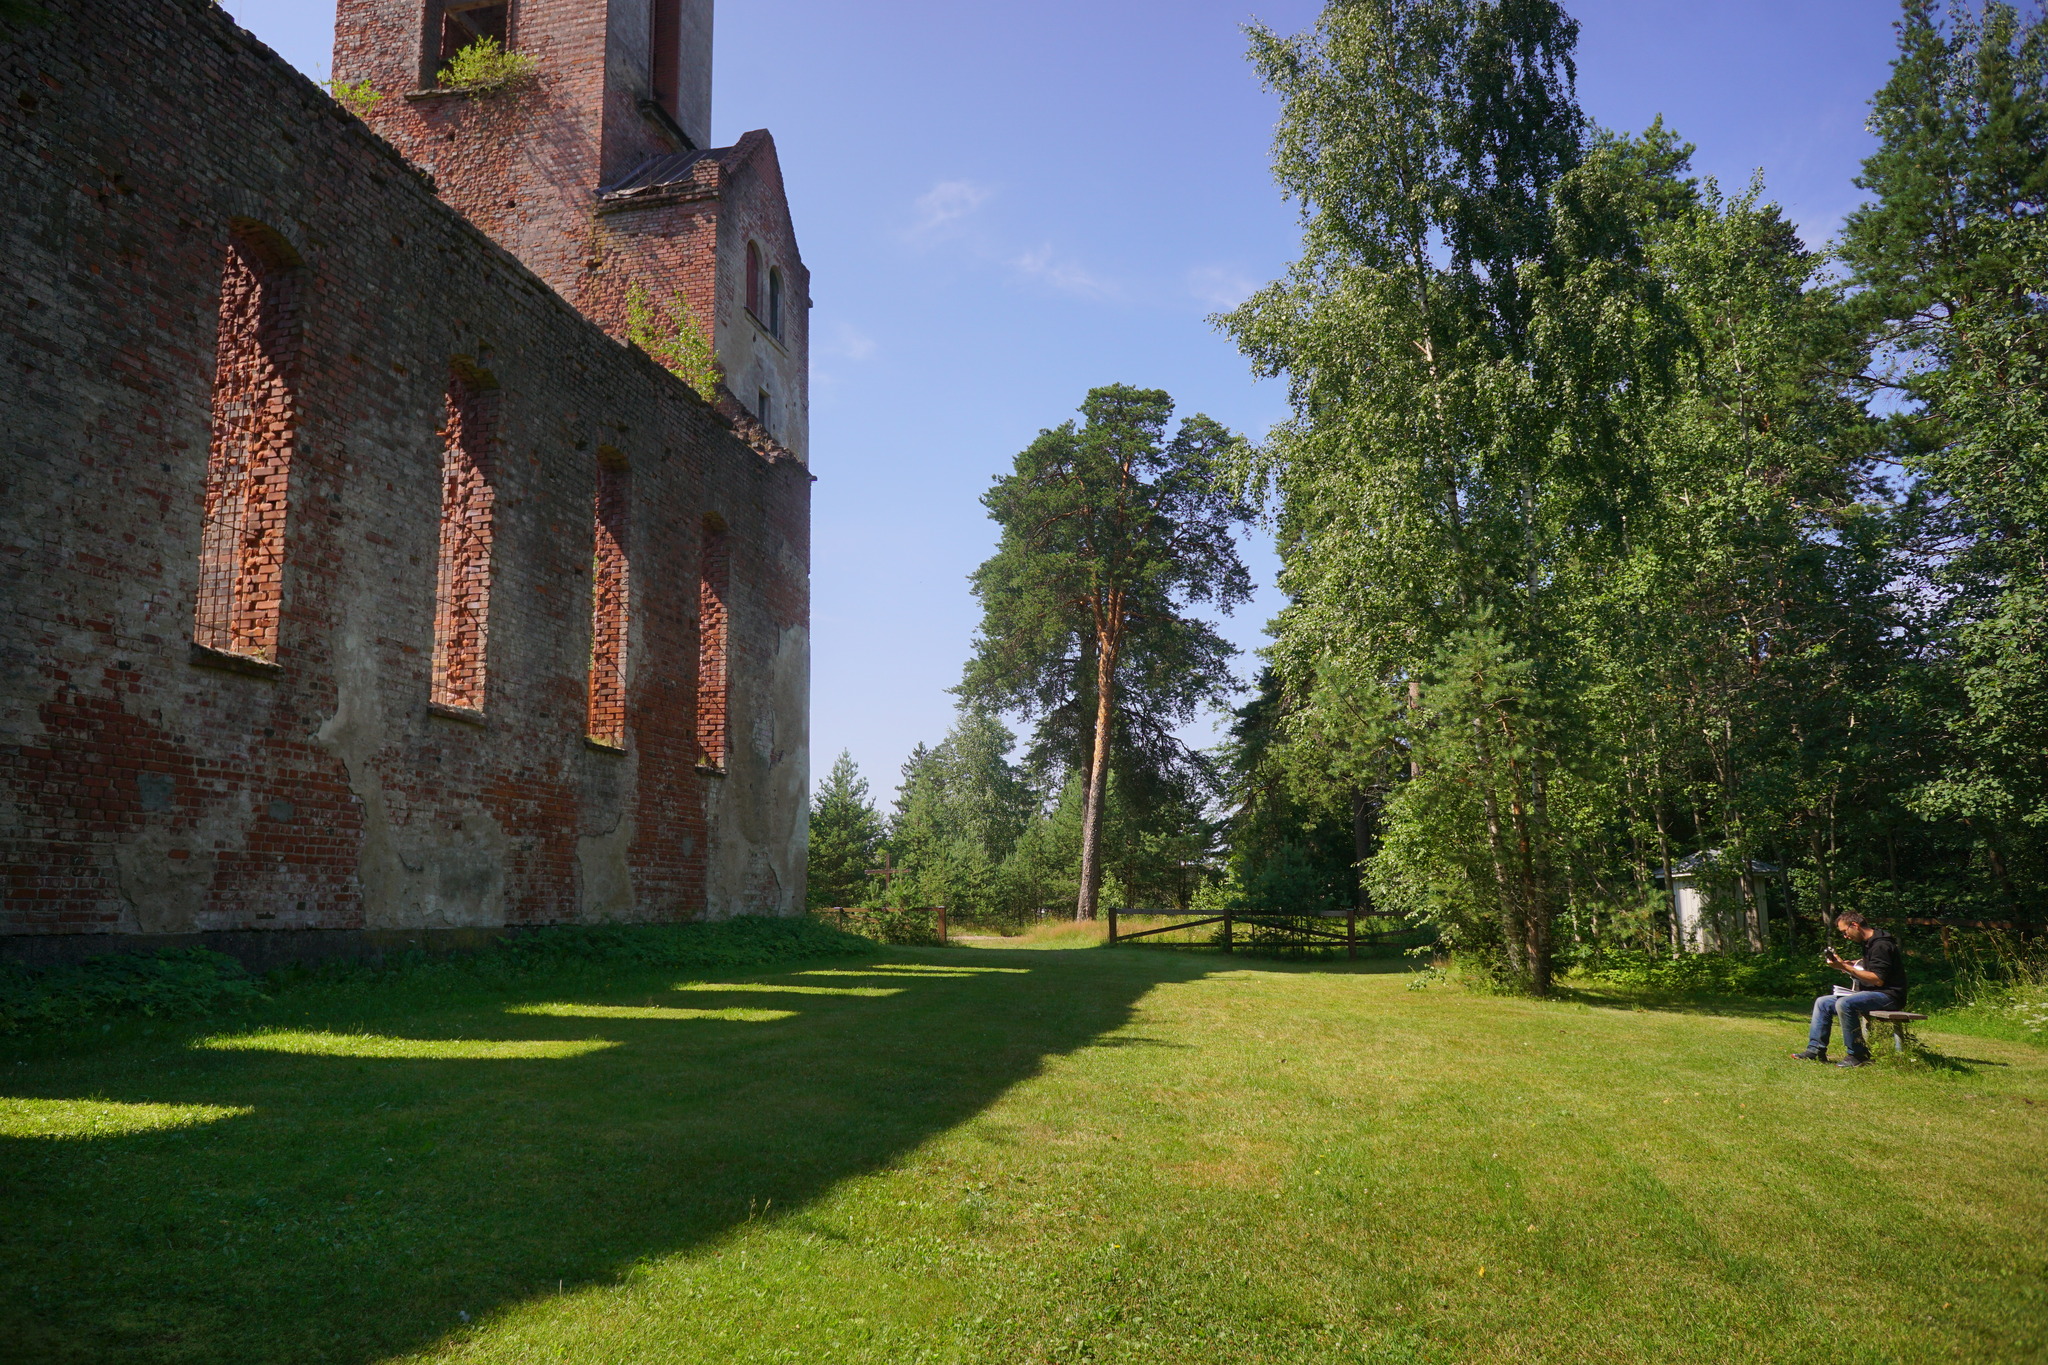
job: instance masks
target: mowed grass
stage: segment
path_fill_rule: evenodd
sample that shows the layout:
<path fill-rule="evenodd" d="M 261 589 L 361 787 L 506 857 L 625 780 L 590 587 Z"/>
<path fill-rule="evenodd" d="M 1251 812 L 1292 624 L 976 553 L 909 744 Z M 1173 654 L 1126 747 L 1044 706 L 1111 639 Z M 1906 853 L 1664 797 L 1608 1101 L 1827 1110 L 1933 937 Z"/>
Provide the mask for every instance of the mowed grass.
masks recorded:
<path fill-rule="evenodd" d="M 1846 1072 L 1787 1061 L 1804 1028 L 1779 1008 L 1675 1008 L 1613 992 L 1545 1003 L 1421 989 L 1386 964 L 1284 964 L 1184 949 L 918 949 L 707 981 L 584 972 L 517 991 L 299 990 L 233 1030 L 119 1030 L 8 1055 L 0 1089 L 0 1355 L 31 1361 L 888 1362 L 2024 1361 L 2048 1356 L 2048 1050 L 2010 1041 L 1928 1034 L 1935 1061 Z"/>

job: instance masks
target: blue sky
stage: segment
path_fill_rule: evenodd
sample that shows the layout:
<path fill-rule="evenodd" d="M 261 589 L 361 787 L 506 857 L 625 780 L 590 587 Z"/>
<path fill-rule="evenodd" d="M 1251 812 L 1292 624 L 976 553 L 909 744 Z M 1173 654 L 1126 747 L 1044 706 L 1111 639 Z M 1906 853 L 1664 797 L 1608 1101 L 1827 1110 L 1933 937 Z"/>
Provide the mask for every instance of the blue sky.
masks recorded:
<path fill-rule="evenodd" d="M 1089 387 L 1114 381 L 1166 388 L 1180 404 L 1256 437 L 1285 412 L 1278 385 L 1253 383 L 1240 356 L 1204 319 L 1281 271 L 1295 249 L 1295 218 L 1265 168 L 1276 105 L 1246 66 L 1240 26 L 1253 18 L 1286 32 L 1309 26 L 1321 6 L 1313 0 L 1008 0 L 719 0 L 713 135 L 722 144 L 757 126 L 774 131 L 813 288 L 814 649 L 813 766 L 819 776 L 843 747 L 885 795 L 911 745 L 941 738 L 977 617 L 965 578 L 994 545 L 978 496 L 1038 430 L 1066 419 Z M 1862 123 L 1891 58 L 1895 0 L 1564 0 L 1581 25 L 1580 97 L 1591 118 L 1612 128 L 1638 130 L 1657 115 L 1698 147 L 1695 168 L 1737 188 L 1760 167 L 1771 196 L 1817 245 L 1860 200 L 1852 180 L 1872 145 Z M 328 75 L 332 0 L 223 0 L 230 14 L 315 78 Z M 1264 589 L 1225 629 L 1251 655 L 1278 600 L 1264 535 L 1245 546 Z"/>

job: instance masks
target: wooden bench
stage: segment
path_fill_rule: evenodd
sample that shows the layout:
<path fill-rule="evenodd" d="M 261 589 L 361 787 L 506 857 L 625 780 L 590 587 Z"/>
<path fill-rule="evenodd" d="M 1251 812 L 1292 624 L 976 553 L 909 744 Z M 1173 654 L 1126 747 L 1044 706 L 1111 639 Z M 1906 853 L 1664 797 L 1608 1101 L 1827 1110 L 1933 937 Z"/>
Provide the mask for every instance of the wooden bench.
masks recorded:
<path fill-rule="evenodd" d="M 1905 1011 L 1885 1010 L 1870 1010 L 1864 1016 L 1871 1021 L 1886 1022 L 1892 1025 L 1895 1051 L 1903 1052 L 1912 1040 L 1907 1027 L 1908 1023 L 1927 1019 L 1925 1014 Z"/>

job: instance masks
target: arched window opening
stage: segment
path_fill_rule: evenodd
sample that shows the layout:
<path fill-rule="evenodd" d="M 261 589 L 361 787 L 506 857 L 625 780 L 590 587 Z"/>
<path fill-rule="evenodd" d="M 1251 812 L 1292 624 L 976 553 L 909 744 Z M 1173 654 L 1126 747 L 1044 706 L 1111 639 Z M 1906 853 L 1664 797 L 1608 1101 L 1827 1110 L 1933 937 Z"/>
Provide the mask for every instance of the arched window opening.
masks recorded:
<path fill-rule="evenodd" d="M 757 245 L 750 241 L 746 247 L 745 303 L 747 310 L 757 318 L 762 313 L 760 295 L 761 255 Z"/>
<path fill-rule="evenodd" d="M 472 711 L 484 709 L 494 523 L 493 444 L 496 437 L 496 385 L 485 372 L 457 364 L 446 393 L 446 420 L 441 435 L 443 450 L 440 537 L 437 571 L 431 699 L 437 705 Z"/>
<path fill-rule="evenodd" d="M 728 538 L 724 523 L 715 517 L 707 517 L 704 524 L 700 578 L 698 631 L 697 708 L 697 733 L 700 766 L 721 772 L 726 768 L 728 753 L 727 727 L 729 695 L 729 628 L 730 560 Z"/>
<path fill-rule="evenodd" d="M 195 642 L 210 650 L 275 663 L 281 610 L 289 484 L 298 416 L 294 391 L 299 327 L 294 255 L 280 237 L 258 224 L 244 222 L 233 229 L 223 269 L 195 627 Z"/>
<path fill-rule="evenodd" d="M 624 748 L 626 741 L 626 673 L 628 656 L 629 594 L 630 473 L 622 456 L 608 447 L 600 447 L 594 507 L 593 597 L 587 734 L 592 741 L 608 747 Z"/>
<path fill-rule="evenodd" d="M 767 327 L 771 334 L 779 338 L 782 334 L 782 303 L 783 281 L 782 272 L 777 268 L 771 268 L 768 275 Z"/>
<path fill-rule="evenodd" d="M 654 98 L 671 119 L 680 119 L 679 105 L 681 38 L 680 0 L 653 0 L 650 21 L 651 65 L 651 81 Z"/>

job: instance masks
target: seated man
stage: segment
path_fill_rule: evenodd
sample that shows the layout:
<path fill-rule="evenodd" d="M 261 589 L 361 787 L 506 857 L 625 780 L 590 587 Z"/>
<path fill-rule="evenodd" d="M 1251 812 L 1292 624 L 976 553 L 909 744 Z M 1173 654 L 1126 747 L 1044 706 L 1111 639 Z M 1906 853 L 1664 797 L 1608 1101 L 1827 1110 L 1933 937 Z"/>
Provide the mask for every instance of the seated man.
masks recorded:
<path fill-rule="evenodd" d="M 1858 913 L 1843 913 L 1836 918 L 1836 927 L 1844 936 L 1861 944 L 1863 952 L 1860 962 L 1845 962 L 1831 946 L 1825 954 L 1826 962 L 1852 977 L 1861 988 L 1849 994 L 1820 996 L 1814 1003 L 1808 1047 L 1794 1059 L 1825 1062 L 1832 1023 L 1839 1017 L 1847 1059 L 1837 1064 L 1847 1068 L 1868 1065 L 1870 1058 L 1863 1031 L 1864 1016 L 1874 1009 L 1903 1010 L 1907 987 L 1902 955 L 1896 940 L 1887 932 L 1870 926 Z"/>

